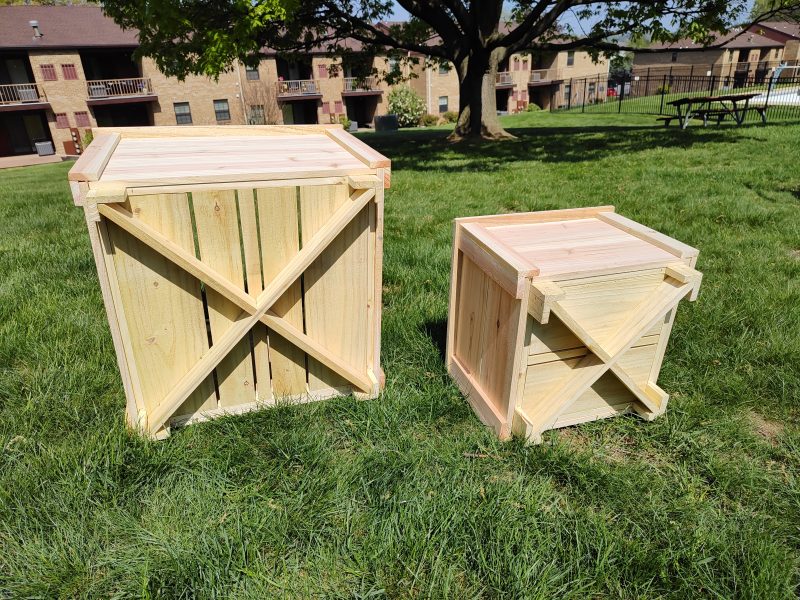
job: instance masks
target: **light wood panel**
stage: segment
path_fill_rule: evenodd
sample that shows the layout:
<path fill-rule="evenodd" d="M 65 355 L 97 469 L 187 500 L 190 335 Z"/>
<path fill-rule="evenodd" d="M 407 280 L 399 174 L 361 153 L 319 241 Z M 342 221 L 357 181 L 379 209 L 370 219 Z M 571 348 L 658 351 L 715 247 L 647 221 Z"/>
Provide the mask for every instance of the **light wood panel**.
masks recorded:
<path fill-rule="evenodd" d="M 235 191 L 199 192 L 192 195 L 200 260 L 244 291 L 244 278 Z M 256 400 L 254 375 L 249 340 L 244 339 L 223 359 L 215 370 L 220 407 L 231 406 L 239 403 L 241 398 L 247 398 L 247 402 Z M 206 289 L 212 344 L 222 337 L 243 315 L 243 311 L 225 297 L 212 289 Z"/>
<path fill-rule="evenodd" d="M 257 197 L 265 283 L 271 282 L 300 251 L 299 233 L 298 190 L 295 186 L 279 188 L 265 188 L 257 190 Z M 306 354 L 275 332 L 269 332 L 269 340 L 273 390 L 277 398 L 307 393 Z M 272 311 L 298 329 L 303 330 L 303 314 L 301 284 L 297 279 L 276 302 Z"/>

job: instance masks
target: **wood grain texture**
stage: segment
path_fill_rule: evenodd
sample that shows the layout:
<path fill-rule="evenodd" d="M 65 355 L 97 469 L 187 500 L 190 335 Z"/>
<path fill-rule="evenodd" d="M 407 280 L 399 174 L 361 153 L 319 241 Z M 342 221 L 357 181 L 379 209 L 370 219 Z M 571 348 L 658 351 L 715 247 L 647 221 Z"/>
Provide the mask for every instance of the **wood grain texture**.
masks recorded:
<path fill-rule="evenodd" d="M 200 260 L 228 279 L 231 283 L 244 290 L 244 277 L 235 193 L 231 191 L 219 192 L 199 192 L 192 195 Z M 219 398 L 219 406 L 223 407 L 256 400 L 255 383 L 249 340 L 241 341 L 215 369 Z M 212 341 L 222 337 L 232 325 L 244 317 L 242 310 L 222 295 L 210 288 L 206 292 Z"/>
<path fill-rule="evenodd" d="M 306 271 L 304 277 L 304 300 L 306 331 L 308 335 L 343 358 L 346 363 L 359 370 L 369 369 L 367 342 L 363 332 L 369 329 L 368 310 L 370 292 L 367 264 L 370 258 L 368 250 L 369 211 L 365 210 L 358 215 Z M 301 233 L 303 241 L 312 237 L 348 199 L 348 188 L 344 186 L 300 188 L 301 216 Z M 325 388 L 348 388 L 347 381 L 317 361 L 309 359 L 309 390 Z"/>
<path fill-rule="evenodd" d="M 265 284 L 271 282 L 300 251 L 299 233 L 298 190 L 295 186 L 278 188 L 263 188 L 256 191 L 258 207 Z M 269 338 L 273 390 L 277 397 L 299 396 L 307 391 L 306 354 L 276 333 L 270 331 Z M 303 331 L 303 314 L 301 284 L 298 278 L 276 302 L 271 310 L 299 330 Z"/>

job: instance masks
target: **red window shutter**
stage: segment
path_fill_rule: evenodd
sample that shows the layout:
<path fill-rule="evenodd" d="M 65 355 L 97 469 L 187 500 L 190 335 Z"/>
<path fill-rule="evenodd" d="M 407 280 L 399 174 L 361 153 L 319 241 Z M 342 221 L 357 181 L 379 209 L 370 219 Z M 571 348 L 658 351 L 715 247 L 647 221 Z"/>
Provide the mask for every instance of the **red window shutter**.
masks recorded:
<path fill-rule="evenodd" d="M 330 114 L 330 103 L 328 102 L 323 102 L 322 105 L 322 113 L 325 114 Z"/>
<path fill-rule="evenodd" d="M 65 80 L 77 80 L 78 76 L 75 64 L 61 64 L 62 71 L 62 75 Z"/>
<path fill-rule="evenodd" d="M 520 69 L 520 64 L 519 59 L 514 58 L 514 71 L 519 71 Z"/>
<path fill-rule="evenodd" d="M 319 64 L 318 67 L 318 78 L 323 79 L 328 77 L 328 70 L 327 65 L 323 64 Z"/>
<path fill-rule="evenodd" d="M 340 114 L 343 112 L 343 108 L 342 101 L 335 101 L 335 112 L 336 114 Z"/>
<path fill-rule="evenodd" d="M 69 128 L 70 126 L 68 117 L 67 113 L 55 113 L 56 121 L 56 128 Z"/>
<path fill-rule="evenodd" d="M 74 112 L 75 122 L 77 127 L 90 127 L 91 125 L 88 112 L 84 111 Z"/>
<path fill-rule="evenodd" d="M 55 67 L 53 64 L 44 64 L 40 66 L 43 81 L 53 81 L 57 80 L 57 77 Z"/>

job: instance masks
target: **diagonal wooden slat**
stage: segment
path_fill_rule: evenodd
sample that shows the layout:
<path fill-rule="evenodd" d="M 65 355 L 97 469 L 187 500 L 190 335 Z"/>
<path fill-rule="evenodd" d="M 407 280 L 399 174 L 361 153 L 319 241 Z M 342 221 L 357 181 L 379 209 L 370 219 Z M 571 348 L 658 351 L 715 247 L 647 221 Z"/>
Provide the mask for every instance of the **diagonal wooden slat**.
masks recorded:
<path fill-rule="evenodd" d="M 173 248 L 163 240 L 158 232 L 144 232 L 158 243 L 155 250 L 163 249 L 181 262 L 185 262 L 195 270 L 197 277 L 204 281 L 210 278 L 209 285 L 216 284 L 221 293 L 241 301 L 244 311 L 225 333 L 178 382 L 162 400 L 161 404 L 147 417 L 148 429 L 155 431 L 164 424 L 194 389 L 266 313 L 285 291 L 326 248 L 375 195 L 375 189 L 366 189 L 350 197 L 350 201 L 337 210 L 332 217 L 304 246 L 302 250 L 289 261 L 284 269 L 257 297 L 254 306 L 251 298 L 239 290 L 233 291 L 233 287 L 224 283 L 224 278 L 198 261 L 192 265 L 189 255 L 178 248 Z M 119 223 L 125 222 L 132 235 L 143 234 L 139 224 L 118 218 Z M 103 207 L 101 213 L 113 220 L 120 215 L 125 216 L 119 209 Z M 318 344 L 314 350 L 321 352 Z"/>
<path fill-rule="evenodd" d="M 252 315 L 257 309 L 257 303 L 247 294 L 213 269 L 187 252 L 154 229 L 144 224 L 127 211 L 114 205 L 103 205 L 98 207 L 99 212 L 124 229 L 129 233 L 196 277 L 246 312 Z M 363 391 L 368 391 L 370 387 L 369 379 L 356 373 L 353 369 L 337 359 L 333 353 L 327 350 L 287 322 L 276 315 L 266 315 L 261 318 L 262 323 L 274 328 L 276 332 L 330 368 L 340 372 L 342 376 Z"/>
<path fill-rule="evenodd" d="M 621 327 L 612 344 L 613 354 L 608 355 L 607 359 L 591 353 L 578 362 L 574 370 L 576 374 L 561 386 L 554 388 L 539 404 L 540 409 L 536 411 L 536 419 L 545 421 L 544 429 L 550 428 L 566 409 L 577 400 L 580 395 L 608 371 L 627 350 L 673 308 L 691 289 L 691 284 L 669 285 L 670 291 L 665 294 L 658 293 L 657 301 L 646 309 L 631 316 L 630 321 Z M 553 304 L 553 310 L 560 318 L 558 302 Z M 639 395 L 636 390 L 631 390 L 638 399 Z M 578 336 L 579 331 L 572 331 Z M 626 381 L 621 382 L 627 386 Z M 561 310 L 562 315 L 566 311 Z"/>

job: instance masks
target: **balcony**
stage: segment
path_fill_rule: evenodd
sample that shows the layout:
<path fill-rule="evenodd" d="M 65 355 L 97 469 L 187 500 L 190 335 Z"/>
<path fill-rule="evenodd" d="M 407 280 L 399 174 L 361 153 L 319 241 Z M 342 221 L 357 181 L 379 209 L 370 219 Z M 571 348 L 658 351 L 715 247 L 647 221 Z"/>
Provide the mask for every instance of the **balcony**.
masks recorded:
<path fill-rule="evenodd" d="M 496 87 L 501 89 L 506 88 L 510 88 L 514 86 L 513 78 L 511 72 L 507 71 L 503 71 L 496 74 Z"/>
<path fill-rule="evenodd" d="M 560 70 L 554 69 L 539 69 L 535 70 L 532 70 L 528 82 L 529 87 L 541 86 L 545 86 L 562 82 L 563 80 Z"/>
<path fill-rule="evenodd" d="M 278 81 L 276 84 L 277 101 L 305 100 L 322 98 L 322 94 L 317 81 L 311 79 L 307 80 L 290 80 Z"/>
<path fill-rule="evenodd" d="M 384 91 L 379 87 L 377 78 L 369 76 L 366 77 L 345 77 L 344 80 L 343 96 L 377 95 L 381 95 Z"/>
<path fill-rule="evenodd" d="M 151 80 L 147 78 L 127 78 L 121 79 L 87 80 L 87 102 L 90 106 L 136 102 L 147 102 L 156 101 L 157 97 L 153 92 Z"/>
<path fill-rule="evenodd" d="M 25 83 L 21 84 L 16 84 L 0 85 L 0 110 L 7 111 L 40 109 L 49 108 L 49 105 L 41 85 L 34 83 Z"/>

